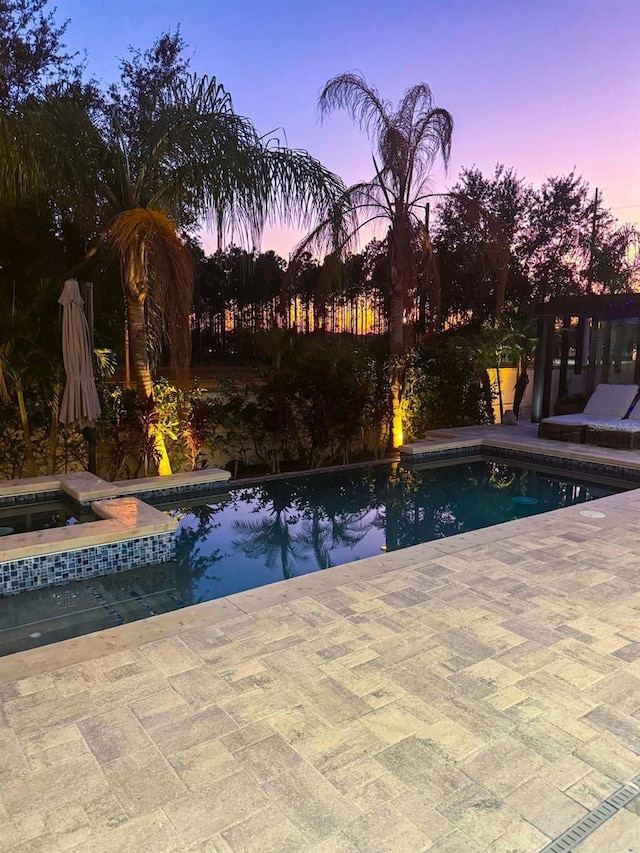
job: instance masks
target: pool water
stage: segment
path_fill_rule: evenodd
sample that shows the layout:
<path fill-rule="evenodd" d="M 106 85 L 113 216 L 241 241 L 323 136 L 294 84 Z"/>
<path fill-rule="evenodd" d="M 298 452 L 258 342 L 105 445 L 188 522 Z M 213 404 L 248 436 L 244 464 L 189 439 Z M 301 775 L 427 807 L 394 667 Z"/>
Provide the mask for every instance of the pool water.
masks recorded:
<path fill-rule="evenodd" d="M 22 594 L 0 598 L 0 656 L 110 628 L 181 608 L 185 605 L 177 596 L 176 566 L 173 562 L 45 589 L 35 590 Z"/>
<path fill-rule="evenodd" d="M 3 536 L 71 525 L 87 521 L 94 521 L 95 517 L 93 513 L 74 504 L 63 501 L 52 501 L 45 503 L 24 504 L 17 506 L 0 508 L 0 544 Z"/>
<path fill-rule="evenodd" d="M 226 500 L 181 506 L 167 510 L 179 520 L 176 560 L 181 599 L 197 603 L 277 581 L 445 537 L 609 495 L 618 489 L 486 460 L 414 469 L 388 464 L 349 468 L 330 472 L 275 478 L 252 485 L 233 488 Z"/>
<path fill-rule="evenodd" d="M 0 655 L 105 628 L 278 581 L 441 538 L 580 503 L 621 491 L 623 486 L 590 481 L 559 472 L 538 471 L 511 463 L 485 459 L 411 468 L 392 463 L 353 467 L 311 474 L 287 475 L 233 487 L 228 494 L 158 506 L 178 519 L 176 560 L 163 566 L 149 567 L 0 600 Z"/>

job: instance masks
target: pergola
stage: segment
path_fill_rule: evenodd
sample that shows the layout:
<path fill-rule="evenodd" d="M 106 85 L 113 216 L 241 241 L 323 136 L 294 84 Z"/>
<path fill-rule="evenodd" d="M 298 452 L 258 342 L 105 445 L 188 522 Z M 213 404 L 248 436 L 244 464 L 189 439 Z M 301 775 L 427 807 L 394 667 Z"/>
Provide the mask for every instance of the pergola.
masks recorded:
<path fill-rule="evenodd" d="M 559 297 L 536 305 L 538 346 L 536 350 L 531 420 L 536 423 L 551 413 L 551 404 L 570 389 L 588 396 L 598 382 L 640 383 L 640 358 L 636 357 L 640 350 L 640 293 Z M 555 332 L 560 326 L 560 338 Z"/>

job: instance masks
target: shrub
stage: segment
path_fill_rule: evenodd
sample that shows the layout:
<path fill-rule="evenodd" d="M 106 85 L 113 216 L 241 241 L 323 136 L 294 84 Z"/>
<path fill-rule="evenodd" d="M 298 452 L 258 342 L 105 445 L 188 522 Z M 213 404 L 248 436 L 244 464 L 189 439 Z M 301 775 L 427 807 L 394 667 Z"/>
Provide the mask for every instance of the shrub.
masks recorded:
<path fill-rule="evenodd" d="M 279 367 L 264 371 L 259 381 L 240 385 L 229 382 L 223 383 L 223 397 L 213 403 L 213 419 L 215 423 L 215 447 L 219 453 L 226 453 L 230 459 L 229 467 L 235 475 L 240 468 L 258 462 L 274 473 L 280 471 L 282 463 L 315 467 L 333 462 L 348 462 L 352 455 L 378 456 L 383 445 L 380 438 L 381 424 L 386 423 L 386 392 L 383 385 L 381 364 L 366 350 L 343 341 L 320 344 L 314 341 L 300 341 L 280 360 Z"/>
<path fill-rule="evenodd" d="M 155 442 L 151 434 L 153 429 L 159 430 L 164 440 L 173 470 L 204 468 L 209 464 L 208 449 L 214 430 L 214 414 L 211 402 L 203 397 L 202 389 L 197 388 L 181 392 L 165 380 L 160 380 L 154 384 L 154 408 L 149 410 L 140 401 L 135 392 L 118 385 L 102 388 L 102 414 L 98 422 L 99 464 L 101 475 L 110 480 L 134 478 L 156 473 L 158 460 L 155 455 Z"/>
<path fill-rule="evenodd" d="M 464 335 L 444 335 L 437 339 L 426 339 L 410 351 L 407 370 L 405 440 L 411 441 L 421 437 L 427 430 L 488 423 L 489 419 L 483 389 L 483 369 L 479 363 L 473 344 Z"/>

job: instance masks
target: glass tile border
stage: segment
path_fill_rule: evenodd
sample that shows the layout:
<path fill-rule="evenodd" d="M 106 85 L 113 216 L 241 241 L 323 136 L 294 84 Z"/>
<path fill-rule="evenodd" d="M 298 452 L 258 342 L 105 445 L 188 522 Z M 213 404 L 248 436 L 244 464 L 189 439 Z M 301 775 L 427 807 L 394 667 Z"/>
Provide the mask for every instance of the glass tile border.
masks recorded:
<path fill-rule="evenodd" d="M 413 464 L 423 464 L 429 461 L 442 461 L 487 455 L 508 461 L 538 464 L 574 473 L 590 474 L 640 486 L 640 469 L 589 460 L 577 459 L 565 456 L 561 457 L 540 452 L 492 445 L 482 441 L 475 445 L 425 451 L 418 454 L 401 454 L 401 463 L 409 468 Z"/>
<path fill-rule="evenodd" d="M 0 562 L 0 597 L 68 583 L 72 581 L 107 575 L 142 567 L 149 564 L 167 562 L 175 558 L 176 540 L 174 531 L 154 535 L 98 544 L 82 548 Z"/>

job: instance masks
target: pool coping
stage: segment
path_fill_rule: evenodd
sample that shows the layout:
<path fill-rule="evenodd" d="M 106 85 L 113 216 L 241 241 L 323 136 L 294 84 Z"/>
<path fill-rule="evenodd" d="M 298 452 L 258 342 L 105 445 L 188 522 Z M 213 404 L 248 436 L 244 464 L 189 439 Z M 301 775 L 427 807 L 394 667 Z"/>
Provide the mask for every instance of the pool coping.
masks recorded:
<path fill-rule="evenodd" d="M 234 617 L 256 613 L 274 606 L 402 569 L 419 566 L 436 557 L 471 550 L 477 545 L 483 545 L 530 532 L 565 514 L 571 514 L 582 522 L 588 521 L 580 515 L 580 504 L 413 546 L 255 588 L 123 625 L 5 656 L 0 658 L 0 685 L 31 675 L 38 675 L 69 665 L 94 659 L 199 628 L 224 622 Z M 603 462 L 618 468 L 630 468 L 640 471 L 640 459 L 630 459 L 632 451 L 607 451 L 603 448 L 592 448 L 586 453 L 575 453 L 582 446 L 566 444 L 563 448 L 548 447 L 559 443 L 546 440 L 531 441 L 530 429 L 519 442 L 510 437 L 502 441 L 496 427 L 471 427 L 446 430 L 447 435 L 433 433 L 427 445 L 434 450 L 500 446 L 527 451 L 535 447 L 556 458 Z M 640 499 L 640 489 L 630 490 L 591 501 L 588 508 L 605 512 L 607 527 L 625 523 L 632 512 L 634 519 L 638 512 L 629 508 L 630 502 Z M 409 454 L 416 460 L 425 452 L 421 451 Z M 400 449 L 404 457 L 408 445 Z M 425 441 L 415 443 L 423 449 Z"/>
<path fill-rule="evenodd" d="M 141 494 L 158 493 L 172 491 L 186 487 L 192 489 L 198 486 L 225 484 L 230 478 L 230 472 L 223 469 L 213 468 L 179 473 L 164 477 L 151 477 L 112 482 L 106 481 L 89 472 L 79 472 L 45 477 L 18 479 L 0 482 L 0 502 L 6 506 L 10 506 L 10 498 L 32 496 L 38 494 L 61 492 L 80 505 L 87 505 L 95 501 L 110 498 L 137 496 Z"/>
<path fill-rule="evenodd" d="M 68 497 L 81 506 L 89 507 L 100 520 L 64 527 L 7 535 L 0 540 L 0 565 L 33 556 L 71 551 L 94 545 L 106 544 L 173 531 L 177 525 L 175 521 L 142 500 L 139 496 L 201 487 L 226 485 L 231 473 L 218 469 L 207 469 L 203 471 L 187 472 L 161 478 L 148 478 L 110 483 L 88 472 L 80 472 L 54 477 L 13 480 L 0 484 L 0 500 L 4 499 L 4 506 L 24 506 L 23 498 L 45 495 L 60 495 Z M 18 499 L 13 504 L 9 502 L 12 498 Z"/>
<path fill-rule="evenodd" d="M 400 452 L 402 461 L 417 460 L 442 450 L 450 450 L 468 448 L 476 446 L 480 448 L 496 446 L 506 450 L 525 451 L 535 451 L 552 459 L 568 459 L 590 463 L 605 462 L 612 467 L 627 468 L 640 471 L 640 455 L 628 450 L 621 451 L 588 445 L 540 439 L 529 429 L 523 434 L 514 432 L 524 425 L 517 427 L 502 425 L 489 427 L 474 427 L 436 431 L 430 432 L 430 437 L 401 447 Z M 462 433 L 469 430 L 470 436 L 448 435 L 454 433 Z"/>

